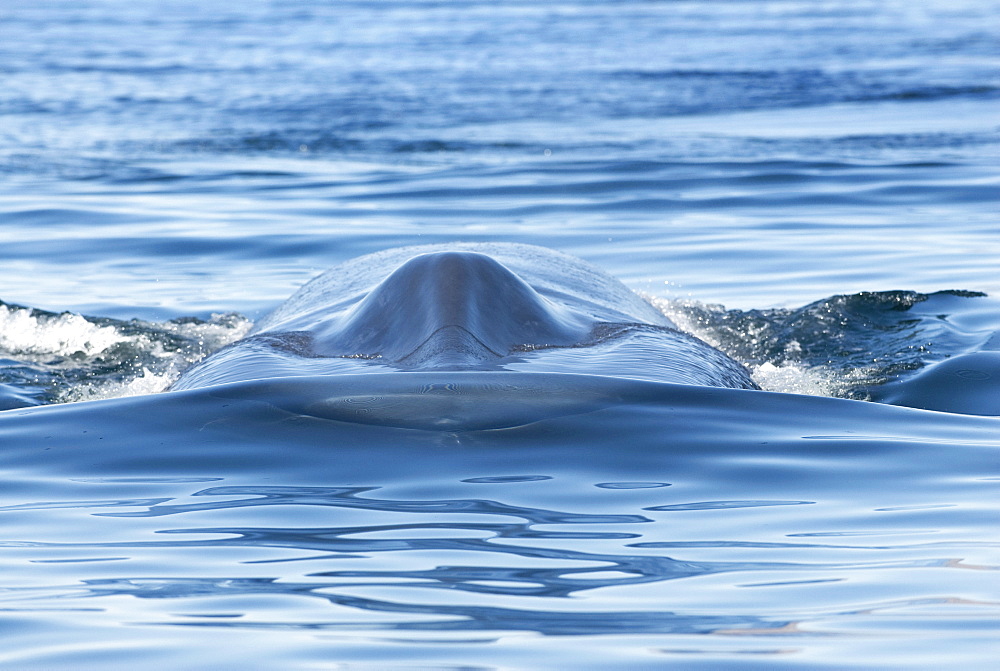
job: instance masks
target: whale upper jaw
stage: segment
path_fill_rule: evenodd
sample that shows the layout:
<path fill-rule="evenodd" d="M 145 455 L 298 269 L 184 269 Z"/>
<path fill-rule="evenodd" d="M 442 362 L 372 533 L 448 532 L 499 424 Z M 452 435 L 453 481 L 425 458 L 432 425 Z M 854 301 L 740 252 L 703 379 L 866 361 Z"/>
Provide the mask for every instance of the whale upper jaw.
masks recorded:
<path fill-rule="evenodd" d="M 569 346 L 586 339 L 594 326 L 594 320 L 589 316 L 548 300 L 502 264 L 488 256 L 476 252 L 450 251 L 423 254 L 410 259 L 391 274 L 363 299 L 343 314 L 311 326 L 314 354 L 321 356 L 358 356 L 375 357 L 411 368 L 464 367 L 483 365 L 525 346 Z"/>

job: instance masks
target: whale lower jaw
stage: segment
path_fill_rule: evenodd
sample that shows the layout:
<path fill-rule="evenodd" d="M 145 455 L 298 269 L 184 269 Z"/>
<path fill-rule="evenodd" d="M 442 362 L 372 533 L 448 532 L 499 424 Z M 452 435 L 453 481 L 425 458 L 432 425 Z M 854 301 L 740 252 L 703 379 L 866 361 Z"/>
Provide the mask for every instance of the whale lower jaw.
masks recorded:
<path fill-rule="evenodd" d="M 216 403 L 220 400 L 251 408 L 254 414 L 293 428 L 309 421 L 331 422 L 448 434 L 516 429 L 537 423 L 583 416 L 625 406 L 667 405 L 684 408 L 708 402 L 714 407 L 739 406 L 742 390 L 685 385 L 586 374 L 459 371 L 369 373 L 338 376 L 290 377 L 239 382 L 178 392 Z"/>
<path fill-rule="evenodd" d="M 265 397 L 268 405 L 290 417 L 443 433 L 458 433 L 510 429 L 545 420 L 594 412 L 628 400 L 645 398 L 651 391 L 663 387 L 658 383 L 619 380 L 597 376 L 566 374 L 539 375 L 531 373 L 466 371 L 435 372 L 383 373 L 329 377 L 324 376 L 269 379 L 223 385 L 206 390 L 190 390 L 182 393 L 205 393 L 216 399 L 261 401 Z"/>

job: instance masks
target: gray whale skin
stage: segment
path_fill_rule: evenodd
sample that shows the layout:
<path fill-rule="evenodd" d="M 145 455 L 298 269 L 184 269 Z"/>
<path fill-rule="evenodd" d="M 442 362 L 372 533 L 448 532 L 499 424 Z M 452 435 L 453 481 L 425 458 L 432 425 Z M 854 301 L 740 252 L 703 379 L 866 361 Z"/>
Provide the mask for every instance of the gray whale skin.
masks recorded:
<path fill-rule="evenodd" d="M 508 243 L 468 243 L 399 248 L 364 256 L 334 268 L 312 280 L 254 327 L 247 337 L 220 350 L 185 372 L 172 386 L 173 391 L 260 379 L 402 372 L 475 372 L 568 373 L 740 389 L 758 389 L 742 365 L 704 342 L 677 329 L 669 319 L 614 278 L 574 257 L 539 247 Z"/>
<path fill-rule="evenodd" d="M 527 244 L 464 244 L 393 249 L 365 256 L 338 266 L 312 280 L 264 319 L 245 338 L 219 350 L 181 375 L 171 390 L 205 389 L 212 397 L 260 401 L 283 416 L 439 432 L 453 437 L 471 431 L 509 429 L 559 417 L 584 414 L 622 404 L 645 403 L 659 396 L 661 382 L 747 390 L 759 388 L 739 363 L 702 341 L 677 329 L 665 316 L 613 278 L 573 257 Z"/>

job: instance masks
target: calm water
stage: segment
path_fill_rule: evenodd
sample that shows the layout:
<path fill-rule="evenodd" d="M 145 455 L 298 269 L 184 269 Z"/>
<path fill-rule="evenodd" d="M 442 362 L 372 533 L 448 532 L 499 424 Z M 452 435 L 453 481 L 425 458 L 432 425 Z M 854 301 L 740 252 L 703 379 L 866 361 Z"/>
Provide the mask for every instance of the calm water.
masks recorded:
<path fill-rule="evenodd" d="M 997 2 L 463 2 L 42 2 L 0 8 L 0 408 L 0 565 L 0 665 L 18 669 L 101 668 L 123 663 L 168 669 L 240 665 L 251 668 L 872 668 L 988 668 L 998 655 L 998 463 L 1000 347 L 1000 40 Z M 562 398 L 538 421 L 492 430 L 445 433 L 408 428 L 389 417 L 373 424 L 335 423 L 310 413 L 311 402 L 335 392 L 321 379 L 158 394 L 186 365 L 235 338 L 312 276 L 337 263 L 391 246 L 456 241 L 527 241 L 588 259 L 646 296 L 680 324 L 745 362 L 766 392 L 702 389 L 579 376 L 550 376 Z M 390 377 L 356 384 L 432 388 L 436 380 Z M 471 373 L 453 387 L 473 398 L 488 381 Z M 518 417 L 525 395 L 509 388 L 496 400 Z M 948 377 L 924 377 L 944 360 L 969 362 Z M 868 399 L 946 408 L 976 415 L 892 407 Z M 426 412 L 426 399 L 414 394 L 404 412 Z"/>

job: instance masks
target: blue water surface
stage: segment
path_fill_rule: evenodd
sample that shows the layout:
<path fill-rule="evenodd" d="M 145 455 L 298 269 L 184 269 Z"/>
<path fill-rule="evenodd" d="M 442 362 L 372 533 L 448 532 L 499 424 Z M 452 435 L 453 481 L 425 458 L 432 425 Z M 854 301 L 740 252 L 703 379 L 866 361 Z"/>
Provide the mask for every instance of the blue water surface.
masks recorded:
<path fill-rule="evenodd" d="M 39 0 L 0 8 L 0 409 L 0 666 L 21 669 L 244 668 L 991 668 L 997 656 L 998 378 L 1000 274 L 1000 42 L 997 1 L 536 1 L 152 2 Z M 569 373 L 501 388 L 475 372 L 447 382 L 393 373 L 351 381 L 371 421 L 331 416 L 315 409 L 344 390 L 314 376 L 159 394 L 187 365 L 234 339 L 318 272 L 359 255 L 403 245 L 456 241 L 523 242 L 557 249 L 591 261 L 642 294 L 679 324 L 745 363 L 765 392 L 690 387 Z M 433 429 L 412 420 L 454 406 L 462 417 L 477 416 L 486 389 L 499 423 Z M 540 407 L 532 384 L 551 391 Z"/>

